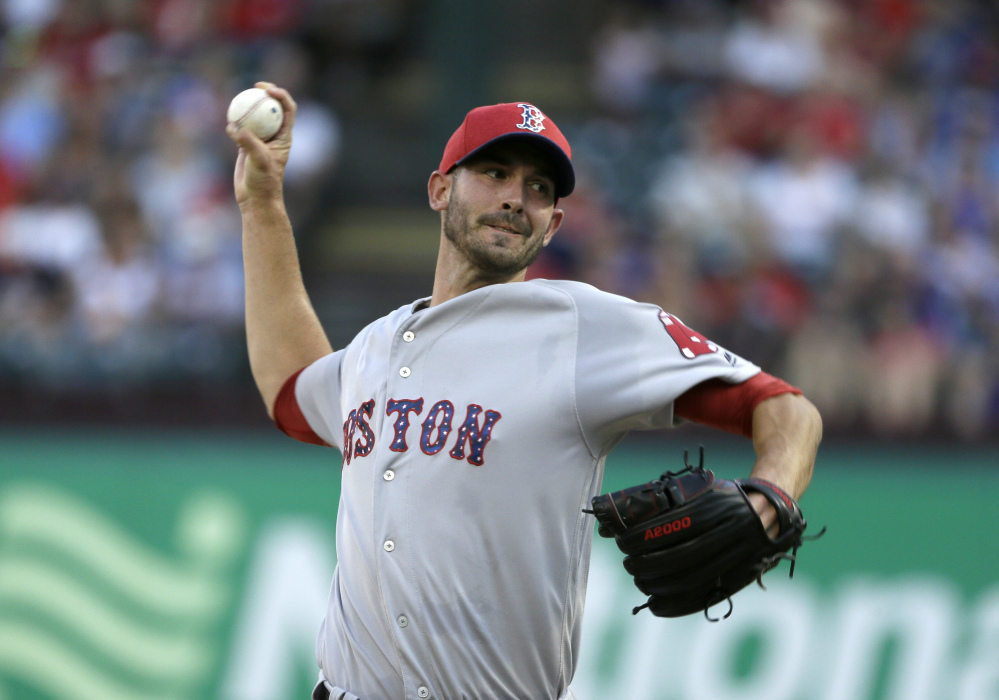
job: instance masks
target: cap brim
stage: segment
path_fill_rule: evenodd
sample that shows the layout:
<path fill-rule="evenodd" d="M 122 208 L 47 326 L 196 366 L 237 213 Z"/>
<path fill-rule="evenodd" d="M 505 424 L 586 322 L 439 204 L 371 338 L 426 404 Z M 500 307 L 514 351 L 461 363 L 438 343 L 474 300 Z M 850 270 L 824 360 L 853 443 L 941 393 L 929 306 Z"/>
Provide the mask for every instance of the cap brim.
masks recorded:
<path fill-rule="evenodd" d="M 455 167 L 464 163 L 492 145 L 508 141 L 519 140 L 528 142 L 536 146 L 547 155 L 553 166 L 553 176 L 555 180 L 556 197 L 560 198 L 568 196 L 574 190 L 575 182 L 574 169 L 570 159 L 556 143 L 546 137 L 537 134 L 525 132 L 526 133 L 507 133 L 490 140 L 471 151 L 460 160 L 455 163 Z"/>

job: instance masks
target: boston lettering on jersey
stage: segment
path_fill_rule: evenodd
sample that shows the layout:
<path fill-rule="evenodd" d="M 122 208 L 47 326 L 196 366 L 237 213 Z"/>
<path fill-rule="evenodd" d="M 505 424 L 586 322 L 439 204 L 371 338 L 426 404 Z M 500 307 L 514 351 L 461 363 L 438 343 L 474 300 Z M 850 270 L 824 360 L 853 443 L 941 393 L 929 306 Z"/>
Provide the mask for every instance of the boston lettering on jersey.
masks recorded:
<path fill-rule="evenodd" d="M 492 429 L 501 417 L 499 411 L 485 410 L 478 404 L 468 404 L 464 420 L 457 429 L 455 442 L 448 455 L 457 460 L 465 459 L 476 467 L 484 464 L 484 450 L 491 437 Z M 352 459 L 367 456 L 374 448 L 376 437 L 369 421 L 374 414 L 375 400 L 370 399 L 351 411 L 343 425 L 343 465 L 349 465 Z M 420 448 L 426 455 L 435 455 L 444 448 L 452 432 L 455 408 L 451 401 L 442 400 L 433 404 L 420 424 L 419 441 Z M 397 452 L 406 452 L 409 448 L 408 438 L 412 415 L 423 416 L 424 398 L 414 399 L 389 399 L 386 408 L 386 416 L 397 416 L 393 426 L 393 436 L 388 449 Z"/>

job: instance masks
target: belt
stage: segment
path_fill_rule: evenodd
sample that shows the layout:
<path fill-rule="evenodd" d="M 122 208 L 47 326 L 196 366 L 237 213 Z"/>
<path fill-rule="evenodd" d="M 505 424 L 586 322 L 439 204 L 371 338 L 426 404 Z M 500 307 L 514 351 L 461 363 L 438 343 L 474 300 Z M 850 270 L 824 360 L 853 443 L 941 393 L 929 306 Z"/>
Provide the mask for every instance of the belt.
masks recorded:
<path fill-rule="evenodd" d="M 331 700 L 330 692 L 325 683 L 321 678 L 313 690 L 311 700 Z M 571 689 L 567 689 L 560 699 L 561 700 L 574 700 L 576 696 L 573 693 Z M 348 697 L 356 697 L 351 695 Z"/>
<path fill-rule="evenodd" d="M 334 687 L 332 693 L 330 688 L 322 678 L 320 678 L 312 693 L 312 700 L 360 700 L 357 696 L 338 687 Z"/>

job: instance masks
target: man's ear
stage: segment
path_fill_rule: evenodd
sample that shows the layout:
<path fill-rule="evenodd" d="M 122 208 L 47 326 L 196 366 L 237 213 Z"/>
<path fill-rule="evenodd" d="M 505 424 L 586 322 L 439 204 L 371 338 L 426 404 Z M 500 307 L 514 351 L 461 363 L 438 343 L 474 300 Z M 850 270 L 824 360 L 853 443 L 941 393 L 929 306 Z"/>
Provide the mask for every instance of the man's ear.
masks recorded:
<path fill-rule="evenodd" d="M 553 211 L 551 219 L 544 237 L 543 245 L 547 246 L 560 227 L 564 217 L 564 210 L 555 208 Z"/>
<path fill-rule="evenodd" d="M 439 171 L 434 171 L 431 175 L 428 184 L 428 195 L 430 207 L 436 211 L 443 211 L 447 208 L 450 197 L 450 192 L 453 181 L 453 173 L 446 174 Z"/>

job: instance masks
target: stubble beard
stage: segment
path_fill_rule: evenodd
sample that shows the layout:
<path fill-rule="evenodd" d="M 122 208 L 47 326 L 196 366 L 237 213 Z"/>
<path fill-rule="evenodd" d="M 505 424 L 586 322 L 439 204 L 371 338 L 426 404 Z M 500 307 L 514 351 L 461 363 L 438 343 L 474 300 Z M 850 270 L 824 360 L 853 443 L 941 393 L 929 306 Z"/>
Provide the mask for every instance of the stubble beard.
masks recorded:
<path fill-rule="evenodd" d="M 487 218 L 491 224 L 501 223 L 497 220 L 482 216 L 478 221 L 473 222 L 464 203 L 454 197 L 453 189 L 444 216 L 443 226 L 445 235 L 457 251 L 485 275 L 491 277 L 511 276 L 523 270 L 533 263 L 540 254 L 543 247 L 544 236 L 532 234 L 527 246 L 509 248 L 489 243 L 473 234 L 475 227 L 488 225 L 481 218 Z"/>

